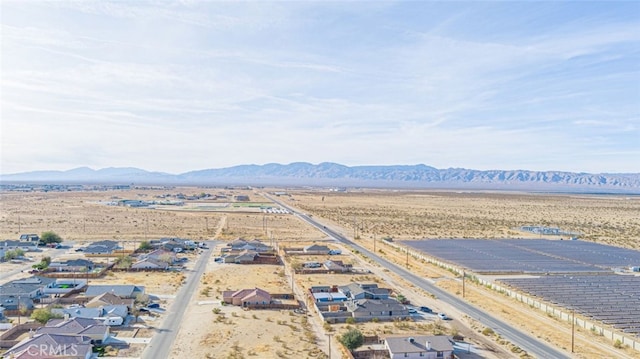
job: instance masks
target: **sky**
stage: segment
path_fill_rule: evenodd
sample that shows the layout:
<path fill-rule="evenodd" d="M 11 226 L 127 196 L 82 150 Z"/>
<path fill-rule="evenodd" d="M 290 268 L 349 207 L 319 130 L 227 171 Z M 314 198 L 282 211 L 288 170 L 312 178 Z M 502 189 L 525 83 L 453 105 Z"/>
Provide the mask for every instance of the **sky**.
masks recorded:
<path fill-rule="evenodd" d="M 66 170 L 78 167 L 131 167 L 177 174 L 195 170 L 253 164 L 304 162 L 335 162 L 350 166 L 369 165 L 424 164 L 438 168 L 553 170 L 596 173 L 640 173 L 640 2 L 636 1 L 496 1 L 344 1 L 244 2 L 196 1 L 67 1 L 1 0 L 1 69 L 0 94 L 1 124 L 0 173 L 6 174 L 38 170 Z"/>

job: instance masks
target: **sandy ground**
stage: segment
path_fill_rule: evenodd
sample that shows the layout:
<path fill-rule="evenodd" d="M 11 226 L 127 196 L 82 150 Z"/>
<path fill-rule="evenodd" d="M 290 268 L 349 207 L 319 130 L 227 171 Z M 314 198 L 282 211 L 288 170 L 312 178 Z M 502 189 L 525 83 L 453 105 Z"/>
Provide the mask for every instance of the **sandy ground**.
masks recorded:
<path fill-rule="evenodd" d="M 146 208 L 132 208 L 106 205 L 107 202 L 122 199 L 153 201 L 159 195 L 182 193 L 188 194 L 201 193 L 225 193 L 228 199 L 211 200 L 211 204 L 225 204 L 232 200 L 235 195 L 244 194 L 257 201 L 264 202 L 264 198 L 249 190 L 244 191 L 203 188 L 177 188 L 169 190 L 154 190 L 146 189 L 126 191 L 42 192 L 27 193 L 17 192 L 0 192 L 0 239 L 18 239 L 21 233 L 34 233 L 39 234 L 45 231 L 53 231 L 66 240 L 81 243 L 106 239 L 137 242 L 164 237 L 179 237 L 197 240 L 212 238 L 221 227 L 220 239 L 233 239 L 240 237 L 266 239 L 272 238 L 285 240 L 305 238 L 310 239 L 323 238 L 321 233 L 311 229 L 293 216 L 288 214 L 239 212 L 234 210 L 228 212 L 196 210 L 166 210 Z M 246 203 L 231 202 L 231 204 L 239 204 L 246 205 Z M 186 200 L 185 206 L 193 204 Z"/>
<path fill-rule="evenodd" d="M 547 225 L 584 233 L 583 238 L 633 248 L 640 248 L 640 200 L 636 198 L 601 196 L 528 195 L 520 193 L 487 193 L 362 191 L 358 193 L 289 190 L 293 197 L 279 197 L 320 219 L 348 236 L 358 238 L 360 244 L 373 250 L 373 237 L 378 239 L 378 252 L 399 263 L 404 263 L 405 257 L 381 246 L 380 238 L 388 236 L 398 239 L 479 237 L 483 238 L 522 237 L 533 236 L 512 229 L 521 225 Z M 68 241 L 81 243 L 104 239 L 126 240 L 134 247 L 139 241 L 169 236 L 197 239 L 273 239 L 283 246 L 298 246 L 326 240 L 325 236 L 291 215 L 228 211 L 169 211 L 108 206 L 100 203 L 115 198 L 151 200 L 156 195 L 169 192 L 186 194 L 206 192 L 225 193 L 230 198 L 237 194 L 249 194 L 253 202 L 265 201 L 253 191 L 189 188 L 178 188 L 169 190 L 149 190 L 47 193 L 1 193 L 0 234 L 4 239 L 17 239 L 20 233 L 40 233 L 51 229 Z M 325 333 L 332 333 L 335 348 L 335 337 L 347 329 L 347 325 L 321 326 L 314 313 L 302 315 L 287 311 L 247 311 L 234 307 L 220 305 L 221 291 L 257 286 L 273 292 L 292 292 L 289 277 L 282 266 L 246 266 L 214 263 L 212 257 L 193 302 L 185 315 L 171 358 L 324 358 L 327 344 Z M 355 266 L 371 268 L 374 273 L 367 275 L 296 275 L 296 290 L 300 291 L 314 284 L 342 284 L 352 281 L 372 281 L 399 291 L 414 302 L 456 315 L 454 322 L 442 323 L 426 318 L 398 325 L 391 323 L 357 324 L 366 334 L 459 332 L 476 344 L 486 358 L 506 358 L 516 356 L 509 345 L 498 338 L 482 336 L 481 329 L 469 318 L 441 305 L 427 294 L 412 287 L 401 279 L 377 269 L 374 262 L 345 250 L 340 259 Z M 482 288 L 467 287 L 470 300 L 515 323 L 539 337 L 567 348 L 567 324 L 556 321 Z M 91 283 L 133 283 L 145 285 L 148 292 L 162 295 L 163 305 L 168 306 L 184 278 L 178 273 L 117 273 Z M 612 351 L 611 346 L 590 333 L 579 332 L 577 338 L 580 346 L 576 358 L 630 357 L 636 353 Z M 450 273 L 426 264 L 411 261 L 411 267 L 453 293 L 459 292 L 459 284 Z M 136 356 L 142 349 L 137 345 L 119 355 Z M 137 331 L 137 337 L 152 336 L 152 332 Z M 5 263 L 0 265 L 2 271 L 17 265 Z M 147 324 L 153 326 L 160 319 L 148 318 Z"/>
<path fill-rule="evenodd" d="M 271 265 L 241 265 L 216 263 L 212 257 L 200 282 L 200 287 L 187 311 L 174 345 L 170 358 L 237 358 L 246 357 L 267 358 L 322 358 L 326 356 L 318 348 L 316 341 L 317 336 L 312 331 L 308 315 L 298 314 L 291 310 L 245 310 L 239 307 L 228 305 L 221 305 L 222 291 L 258 287 L 272 293 L 291 293 L 291 286 L 284 272 L 283 266 Z"/>
<path fill-rule="evenodd" d="M 398 239 L 445 238 L 491 238 L 538 237 L 513 229 L 525 225 L 543 225 L 583 233 L 579 238 L 630 248 L 640 249 L 640 197 L 604 195 L 562 195 L 528 194 L 513 192 L 459 192 L 367 190 L 348 192 L 317 191 L 290 191 L 291 197 L 280 197 L 292 205 L 331 221 L 347 230 L 346 234 L 364 238 L 383 237 L 388 236 Z"/>

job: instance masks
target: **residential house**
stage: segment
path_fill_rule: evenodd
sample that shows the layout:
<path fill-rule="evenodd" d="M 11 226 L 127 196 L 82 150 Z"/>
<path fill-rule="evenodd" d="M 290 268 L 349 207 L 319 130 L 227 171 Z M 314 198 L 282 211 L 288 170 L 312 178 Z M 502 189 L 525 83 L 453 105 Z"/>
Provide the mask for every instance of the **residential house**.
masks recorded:
<path fill-rule="evenodd" d="M 391 359 L 403 358 L 430 359 L 454 359 L 453 349 L 453 345 L 450 339 L 446 336 L 428 336 L 418 335 L 420 336 L 402 337 L 388 337 L 384 339 L 384 345 Z"/>
<path fill-rule="evenodd" d="M 85 259 L 76 259 L 72 260 L 68 260 L 63 262 L 59 261 L 53 261 L 49 264 L 49 268 L 56 271 L 61 272 L 88 272 L 94 269 L 95 265 L 93 261 Z"/>
<path fill-rule="evenodd" d="M 330 250 L 328 246 L 314 244 L 304 247 L 303 252 L 310 255 L 323 255 L 328 254 Z"/>
<path fill-rule="evenodd" d="M 81 335 L 72 335 L 49 333 L 35 335 L 20 342 L 7 350 L 2 356 L 6 358 L 19 359 L 45 359 L 54 358 L 77 359 L 88 359 L 92 358 L 92 346 L 90 337 Z"/>
<path fill-rule="evenodd" d="M 5 315 L 5 311 L 6 309 L 2 306 L 0 304 L 0 321 L 4 321 L 6 319 Z"/>
<path fill-rule="evenodd" d="M 21 249 L 26 252 L 33 251 L 39 251 L 38 242 L 23 241 L 17 240 L 5 240 L 0 242 L 0 248 L 5 252 L 11 250 Z"/>
<path fill-rule="evenodd" d="M 225 257 L 224 258 L 224 262 L 227 263 L 238 263 L 236 264 L 250 263 L 254 262 L 259 255 L 257 252 L 250 250 L 245 250 L 237 254 L 230 254 Z"/>
<path fill-rule="evenodd" d="M 388 299 L 390 296 L 391 290 L 386 288 L 378 288 L 378 285 L 374 283 L 369 284 L 355 283 L 351 283 L 347 285 L 339 287 L 339 291 L 346 295 L 350 299 L 354 300 L 363 299 Z"/>
<path fill-rule="evenodd" d="M 122 249 L 118 242 L 109 240 L 104 240 L 102 241 L 94 242 L 88 245 L 83 251 L 87 254 L 111 254 L 120 249 Z"/>
<path fill-rule="evenodd" d="M 349 299 L 343 294 L 339 292 L 316 292 L 312 294 L 315 302 L 320 303 L 345 302 Z"/>
<path fill-rule="evenodd" d="M 0 294 L 0 308 L 2 308 L 10 311 L 14 311 L 20 309 L 21 307 L 27 309 L 25 310 L 30 310 L 34 308 L 34 303 L 31 297 L 25 296 L 19 296 Z"/>
<path fill-rule="evenodd" d="M 116 323 L 121 325 L 128 315 L 128 308 L 124 305 L 110 305 L 96 308 L 77 307 L 63 308 L 52 308 L 51 312 L 62 316 L 66 318 L 102 318 L 102 322 L 105 323 L 105 319 L 112 318 L 121 318 Z"/>
<path fill-rule="evenodd" d="M 40 241 L 40 237 L 36 234 L 21 234 L 19 239 L 21 240 L 19 241 L 33 242 L 37 243 Z"/>
<path fill-rule="evenodd" d="M 8 282 L 0 286 L 0 292 L 4 296 L 25 297 L 34 299 L 39 298 L 45 295 L 44 290 L 47 285 L 56 282 L 56 279 L 37 276 L 15 280 Z"/>
<path fill-rule="evenodd" d="M 176 252 L 174 251 L 167 250 L 160 248 L 146 254 L 141 255 L 140 257 L 143 258 L 149 258 L 155 260 L 161 261 L 165 261 L 170 264 L 176 263 L 177 259 Z"/>
<path fill-rule="evenodd" d="M 401 318 L 409 316 L 408 309 L 400 303 L 392 299 L 361 299 L 357 300 L 346 301 L 346 308 L 349 313 L 351 313 L 351 316 L 357 319 L 371 319 L 376 318 L 380 320 L 387 320 L 395 318 Z"/>
<path fill-rule="evenodd" d="M 234 198 L 237 202 L 238 201 L 246 202 L 250 201 L 250 197 L 247 195 L 238 195 L 234 196 Z"/>
<path fill-rule="evenodd" d="M 160 260 L 152 258 L 145 258 L 136 262 L 131 265 L 131 269 L 167 269 L 170 265 L 165 261 Z"/>
<path fill-rule="evenodd" d="M 248 250 L 258 252 L 260 253 L 273 251 L 272 247 L 265 244 L 258 240 L 248 241 L 243 239 L 239 239 L 232 242 L 227 245 L 231 251 L 239 251 Z"/>
<path fill-rule="evenodd" d="M 245 307 L 250 305 L 271 304 L 272 300 L 271 295 L 267 292 L 259 288 L 252 289 L 243 289 L 236 291 L 223 291 L 223 301 L 226 303 Z"/>
<path fill-rule="evenodd" d="M 152 245 L 170 251 L 178 253 L 187 250 L 191 250 L 196 248 L 195 242 L 191 240 L 179 238 L 161 238 L 159 241 L 153 241 L 152 240 Z M 157 245 L 158 242 L 161 244 Z"/>
<path fill-rule="evenodd" d="M 88 302 L 85 305 L 86 308 L 96 308 L 108 306 L 113 305 L 125 305 L 129 310 L 133 309 L 135 300 L 131 298 L 122 298 L 110 292 L 106 292 L 94 297 Z"/>
<path fill-rule="evenodd" d="M 35 331 L 35 335 L 42 334 L 55 334 L 78 335 L 89 336 L 93 344 L 101 344 L 106 341 L 110 334 L 109 326 L 105 325 L 104 321 L 91 318 L 85 318 L 75 317 L 77 318 L 63 319 L 51 319 L 46 323 L 44 327 L 39 328 Z"/>
<path fill-rule="evenodd" d="M 118 296 L 122 298 L 129 298 L 136 299 L 140 295 L 145 293 L 145 286 L 127 285 L 89 285 L 86 290 L 85 295 L 87 297 L 95 297 L 100 295 L 104 293 L 111 293 Z"/>

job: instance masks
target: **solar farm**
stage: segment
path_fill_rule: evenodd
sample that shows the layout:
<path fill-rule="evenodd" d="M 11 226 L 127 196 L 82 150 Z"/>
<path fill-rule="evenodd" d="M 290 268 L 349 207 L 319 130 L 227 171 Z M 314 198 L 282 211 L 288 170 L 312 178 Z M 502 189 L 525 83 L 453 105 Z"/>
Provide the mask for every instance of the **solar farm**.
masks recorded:
<path fill-rule="evenodd" d="M 640 266 L 640 251 L 636 251 L 589 242 L 574 240 L 514 239 L 481 240 L 475 239 L 430 239 L 418 241 L 403 241 L 402 244 L 409 246 L 457 266 L 477 273 L 508 274 L 578 273 L 603 273 L 610 272 L 618 268 L 628 268 L 632 266 Z"/>
<path fill-rule="evenodd" d="M 640 336 L 640 277 L 636 276 L 611 274 L 609 275 L 558 275 L 542 276 L 538 278 L 523 278 L 503 279 L 499 281 L 519 290 L 544 299 L 546 301 L 568 309 L 582 315 L 611 326 L 625 333 Z"/>
<path fill-rule="evenodd" d="M 640 266 L 640 251 L 632 250 L 576 240 L 514 239 L 484 240 L 470 239 L 432 239 L 419 241 L 406 241 L 402 243 L 457 267 L 480 274 L 500 274 L 505 275 L 524 274 L 539 275 L 539 277 L 521 278 L 503 278 L 498 281 L 558 306 L 566 308 L 584 316 L 611 326 L 623 332 L 640 337 L 640 276 L 631 274 L 614 274 L 622 270 Z"/>

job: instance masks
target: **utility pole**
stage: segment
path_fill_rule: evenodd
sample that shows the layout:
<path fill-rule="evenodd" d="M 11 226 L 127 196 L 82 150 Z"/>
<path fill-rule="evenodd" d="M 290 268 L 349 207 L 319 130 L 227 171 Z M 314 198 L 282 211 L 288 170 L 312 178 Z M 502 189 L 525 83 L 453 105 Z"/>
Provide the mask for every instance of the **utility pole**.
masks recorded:
<path fill-rule="evenodd" d="M 408 269 L 409 265 L 409 251 L 408 247 L 405 248 L 406 252 L 406 266 Z"/>
<path fill-rule="evenodd" d="M 331 338 L 333 334 L 329 334 L 331 333 L 327 334 L 326 334 L 329 338 L 328 342 L 329 346 L 329 359 L 331 359 L 332 354 L 331 351 Z"/>
<path fill-rule="evenodd" d="M 373 242 L 373 252 L 376 253 L 376 236 L 374 233 Z"/>
<path fill-rule="evenodd" d="M 465 277 L 466 275 L 464 271 L 463 270 L 462 279 L 462 296 L 464 299 L 465 295 Z"/>
<path fill-rule="evenodd" d="M 575 308 L 572 312 L 572 329 L 571 348 L 571 352 L 574 353 L 575 332 Z"/>

